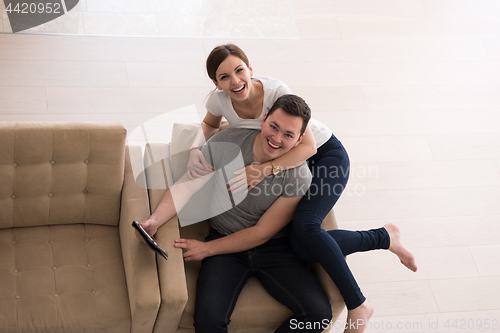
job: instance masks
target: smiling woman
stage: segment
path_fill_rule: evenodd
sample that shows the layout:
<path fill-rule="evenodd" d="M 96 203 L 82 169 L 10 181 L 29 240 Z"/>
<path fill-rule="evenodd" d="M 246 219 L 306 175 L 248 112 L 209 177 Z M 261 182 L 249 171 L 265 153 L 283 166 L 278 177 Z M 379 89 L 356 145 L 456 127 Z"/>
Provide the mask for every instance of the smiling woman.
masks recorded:
<path fill-rule="evenodd" d="M 237 102 L 232 104 L 241 119 L 254 119 L 259 118 L 261 111 L 258 107 L 262 104 L 263 94 L 262 84 L 259 80 L 253 79 L 252 81 L 253 70 L 245 53 L 238 47 L 232 44 L 218 46 L 214 48 L 208 57 L 206 62 L 208 76 L 214 83 L 217 89 L 224 91 L 226 94 Z"/>
<path fill-rule="evenodd" d="M 215 85 L 215 89 L 209 97 L 206 104 L 207 112 L 199 132 L 190 152 L 190 160 L 188 164 L 188 171 L 193 178 L 209 173 L 211 169 L 203 158 L 198 148 L 209 138 L 219 130 L 223 116 L 228 121 L 229 127 L 258 129 L 267 112 L 269 112 L 275 101 L 281 96 L 292 93 L 290 89 L 281 81 L 268 77 L 254 77 L 252 67 L 245 53 L 237 46 L 233 44 L 216 46 L 208 56 L 206 63 L 207 72 L 209 77 Z M 331 131 L 324 125 L 312 119 L 303 131 L 305 134 L 303 140 L 294 150 L 294 154 L 287 154 L 276 161 L 277 166 L 283 170 L 299 166 L 307 159 L 316 153 L 316 148 L 329 140 L 332 135 Z M 264 170 L 271 170 L 271 163 L 267 162 L 255 168 L 259 175 L 258 177 L 248 177 L 249 184 L 259 183 L 266 174 Z M 279 142 L 270 142 L 277 147 Z"/>
<path fill-rule="evenodd" d="M 263 94 L 262 83 L 256 79 L 252 79 L 253 69 L 237 56 L 229 55 L 220 65 L 216 72 L 216 80 L 213 81 L 217 89 L 224 91 L 233 101 L 233 106 L 240 117 L 244 119 L 256 119 L 261 114 L 259 107 L 263 99 Z"/>

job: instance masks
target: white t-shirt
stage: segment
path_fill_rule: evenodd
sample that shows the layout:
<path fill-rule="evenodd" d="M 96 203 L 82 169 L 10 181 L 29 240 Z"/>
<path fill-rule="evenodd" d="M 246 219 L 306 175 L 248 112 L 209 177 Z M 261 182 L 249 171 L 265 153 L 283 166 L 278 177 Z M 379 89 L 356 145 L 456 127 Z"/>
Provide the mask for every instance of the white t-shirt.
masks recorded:
<path fill-rule="evenodd" d="M 290 88 L 280 81 L 270 77 L 254 77 L 262 83 L 264 92 L 263 110 L 260 116 L 255 119 L 243 119 L 239 117 L 233 107 L 231 99 L 223 90 L 216 90 L 207 100 L 206 107 L 208 112 L 216 116 L 222 116 L 228 121 L 229 127 L 236 128 L 261 129 L 260 125 L 263 117 L 270 109 L 276 100 L 281 96 L 287 94 L 292 94 Z M 321 146 L 331 138 L 332 132 L 327 126 L 320 122 L 311 118 L 308 124 L 313 133 L 317 148 Z"/>

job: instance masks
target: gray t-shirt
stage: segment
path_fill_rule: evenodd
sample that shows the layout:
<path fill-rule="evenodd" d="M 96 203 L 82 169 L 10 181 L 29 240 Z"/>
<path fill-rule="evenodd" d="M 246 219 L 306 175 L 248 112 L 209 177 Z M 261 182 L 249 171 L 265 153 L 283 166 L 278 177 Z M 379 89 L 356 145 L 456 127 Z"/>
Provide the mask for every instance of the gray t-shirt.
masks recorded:
<path fill-rule="evenodd" d="M 245 195 L 243 191 L 233 194 L 228 191 L 226 184 L 228 180 L 234 177 L 234 172 L 253 163 L 253 149 L 255 138 L 260 131 L 251 129 L 227 129 L 216 134 L 203 146 L 202 150 L 207 162 L 215 168 L 216 172 L 213 178 L 213 193 L 211 205 L 211 226 L 221 234 L 227 235 L 246 228 L 254 226 L 271 205 L 281 196 L 286 197 L 304 196 L 311 184 L 312 176 L 305 162 L 299 167 L 282 171 L 277 176 L 271 175 L 265 177 L 263 181 Z M 274 237 L 281 237 L 286 235 L 282 230 Z"/>

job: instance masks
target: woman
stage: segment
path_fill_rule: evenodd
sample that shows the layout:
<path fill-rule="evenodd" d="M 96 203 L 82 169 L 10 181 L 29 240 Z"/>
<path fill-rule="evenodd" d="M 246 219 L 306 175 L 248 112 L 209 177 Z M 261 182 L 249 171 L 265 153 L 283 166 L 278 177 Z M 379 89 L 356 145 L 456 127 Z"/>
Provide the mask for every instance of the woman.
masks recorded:
<path fill-rule="evenodd" d="M 311 187 L 298 206 L 289 230 L 291 244 L 297 255 L 305 261 L 319 262 L 331 277 L 340 291 L 348 309 L 348 323 L 360 323 L 359 319 L 366 323 L 373 313 L 373 307 L 362 294 L 343 257 L 350 253 L 377 249 L 388 249 L 396 254 L 404 265 L 413 271 L 417 269 L 413 255 L 401 244 L 399 231 L 395 225 L 388 224 L 383 228 L 359 232 L 340 230 L 325 231 L 321 227 L 322 221 L 337 201 L 347 183 L 349 172 L 349 159 L 346 151 L 342 145 L 325 125 L 311 119 L 302 142 L 292 150 L 274 161 L 274 167 L 271 162 L 258 165 L 252 165 L 241 170 L 229 183 L 233 192 L 244 190 L 249 191 L 260 183 L 263 178 L 284 169 L 292 168 L 300 165 L 307 160 L 313 176 Z M 209 97 L 206 104 L 207 112 L 190 151 L 190 159 L 188 165 L 188 174 L 193 178 L 204 175 L 212 171 L 200 150 L 204 142 L 219 130 L 223 116 L 227 119 L 229 127 L 252 128 L 260 129 L 261 120 L 277 98 L 292 92 L 286 85 L 275 79 L 267 77 L 253 77 L 253 70 L 244 52 L 233 44 L 217 46 L 207 58 L 207 72 L 217 88 Z M 345 332 L 363 332 L 366 325 L 354 326 L 349 325 Z M 267 142 L 272 147 L 279 150 L 279 142 Z"/>

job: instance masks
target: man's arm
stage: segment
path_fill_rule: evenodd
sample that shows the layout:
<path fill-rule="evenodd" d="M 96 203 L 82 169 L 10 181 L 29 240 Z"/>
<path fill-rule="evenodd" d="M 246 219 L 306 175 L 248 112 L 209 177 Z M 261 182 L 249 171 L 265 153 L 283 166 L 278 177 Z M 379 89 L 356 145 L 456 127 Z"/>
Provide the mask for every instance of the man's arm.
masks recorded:
<path fill-rule="evenodd" d="M 154 212 L 149 219 L 141 223 L 142 227 L 152 235 L 156 233 L 158 228 L 177 214 L 177 211 L 180 211 L 193 195 L 205 185 L 213 175 L 213 172 L 205 176 L 202 176 L 194 179 L 190 179 L 186 172 L 163 196 Z M 136 231 L 136 235 L 139 240 L 143 241 L 142 237 Z"/>
<path fill-rule="evenodd" d="M 244 229 L 227 236 L 207 242 L 201 242 L 196 240 L 186 239 L 180 239 L 176 240 L 175 247 L 186 249 L 184 255 L 185 261 L 194 260 L 202 260 L 203 258 L 220 254 L 235 253 L 251 249 L 266 242 L 284 227 L 291 221 L 296 208 L 303 196 L 288 198 L 281 196 L 270 207 L 259 220 L 255 226 Z"/>

